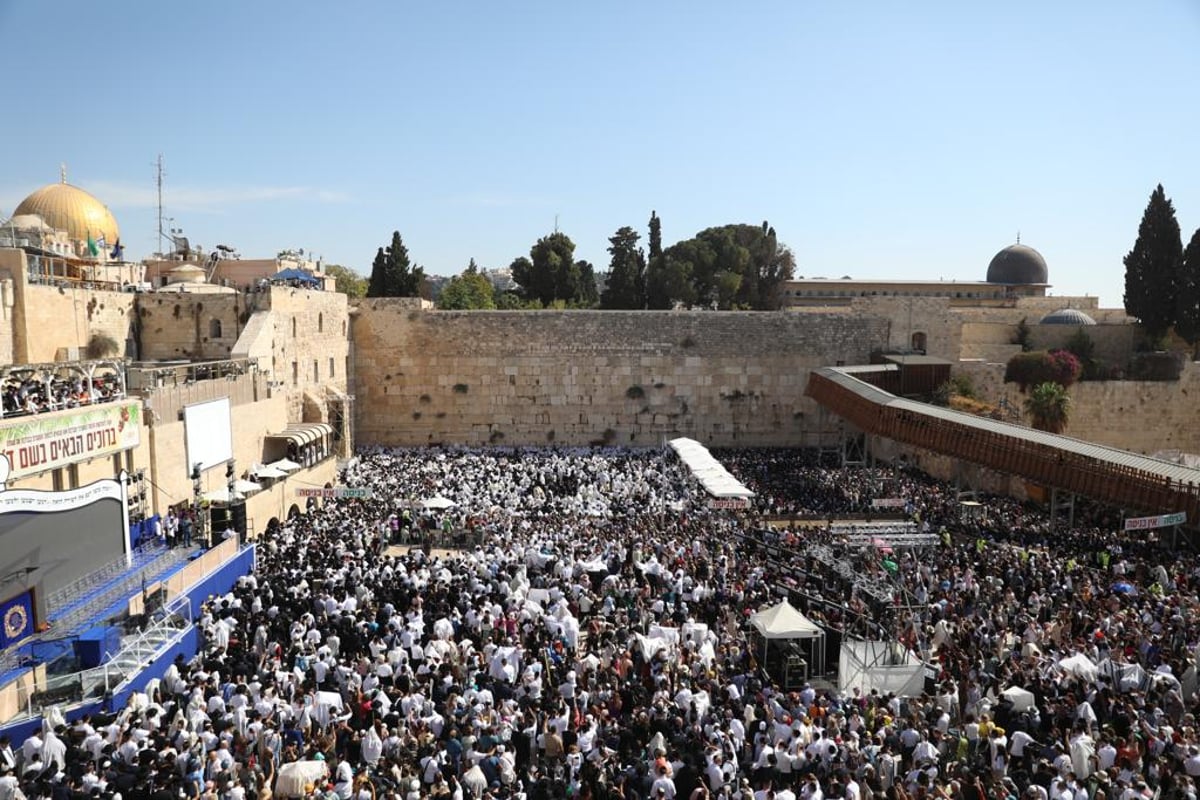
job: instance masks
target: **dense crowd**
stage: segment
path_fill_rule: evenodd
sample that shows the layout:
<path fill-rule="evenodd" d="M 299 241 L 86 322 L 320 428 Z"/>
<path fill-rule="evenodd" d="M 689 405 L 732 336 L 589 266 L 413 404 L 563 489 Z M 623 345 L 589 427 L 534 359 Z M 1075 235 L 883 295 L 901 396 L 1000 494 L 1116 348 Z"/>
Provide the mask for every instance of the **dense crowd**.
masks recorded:
<path fill-rule="evenodd" d="M 0 800 L 15 797 L 242 800 L 248 797 L 377 798 L 571 798 L 801 800 L 925 800 L 1129 800 L 1195 797 L 1200 765 L 1196 715 L 1197 600 L 1200 576 L 1193 561 L 1115 531 L 1105 511 L 1080 507 L 1073 527 L 1052 528 L 1042 511 L 1007 498 L 985 498 L 965 516 L 953 489 L 909 470 L 832 468 L 799 451 L 721 452 L 728 468 L 759 493 L 760 509 L 744 515 L 708 510 L 683 466 L 657 452 L 558 450 L 364 451 L 345 469 L 344 483 L 373 489 L 372 500 L 334 502 L 268 530 L 260 538 L 256 571 L 204 608 L 204 649 L 113 714 L 66 723 L 52 714 L 40 734 L 13 747 L 0 740 Z M 760 661 L 748 616 L 786 596 L 834 634 L 891 635 L 931 662 L 937 674 L 928 690 L 901 697 L 866 686 L 799 685 L 785 690 Z M 827 526 L 767 526 L 760 510 L 814 516 L 865 512 L 874 497 L 904 497 L 906 518 L 936 541 L 923 548 L 845 547 Z M 440 539 L 468 530 L 470 547 L 450 553 L 391 543 Z M 828 551 L 844 559 L 836 570 L 822 558 Z"/>
<path fill-rule="evenodd" d="M 78 407 L 120 399 L 124 397 L 115 379 L 108 377 L 95 379 L 90 388 L 80 376 L 64 379 L 56 378 L 48 382 L 32 377 L 12 376 L 5 380 L 0 388 L 0 406 L 4 417 L 27 415 Z"/>

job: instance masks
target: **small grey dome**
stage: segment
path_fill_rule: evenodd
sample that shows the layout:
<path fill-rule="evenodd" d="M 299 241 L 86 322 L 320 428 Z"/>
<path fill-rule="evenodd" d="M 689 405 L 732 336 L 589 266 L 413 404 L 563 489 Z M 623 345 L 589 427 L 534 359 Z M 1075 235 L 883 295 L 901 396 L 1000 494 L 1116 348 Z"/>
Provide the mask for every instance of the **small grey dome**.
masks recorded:
<path fill-rule="evenodd" d="M 991 261 L 988 268 L 986 280 L 988 283 L 1020 285 L 1048 284 L 1048 269 L 1045 261 L 1041 254 L 1033 248 L 1020 244 L 1015 244 L 1001 250 Z"/>
<path fill-rule="evenodd" d="M 1041 319 L 1039 324 L 1048 325 L 1060 325 L 1089 326 L 1097 324 L 1094 319 L 1082 311 L 1070 308 L 1064 308 L 1052 312 Z"/>

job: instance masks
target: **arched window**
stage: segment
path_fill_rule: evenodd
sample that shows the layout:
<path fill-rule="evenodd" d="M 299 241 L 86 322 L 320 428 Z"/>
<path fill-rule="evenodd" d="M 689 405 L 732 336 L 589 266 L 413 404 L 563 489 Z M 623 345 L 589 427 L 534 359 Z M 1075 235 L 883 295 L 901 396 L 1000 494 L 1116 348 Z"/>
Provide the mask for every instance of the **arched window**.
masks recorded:
<path fill-rule="evenodd" d="M 209 336 L 210 340 L 222 338 L 222 325 L 220 320 L 216 318 L 210 319 L 209 328 Z"/>
<path fill-rule="evenodd" d="M 297 321 L 294 315 L 291 321 L 292 323 L 292 335 L 294 339 L 297 335 Z"/>
<path fill-rule="evenodd" d="M 323 333 L 323 313 L 319 313 L 318 318 L 318 333 Z"/>
<path fill-rule="evenodd" d="M 926 333 L 922 332 L 914 332 L 911 337 L 911 350 L 923 353 L 927 350 L 926 349 L 927 340 Z"/>

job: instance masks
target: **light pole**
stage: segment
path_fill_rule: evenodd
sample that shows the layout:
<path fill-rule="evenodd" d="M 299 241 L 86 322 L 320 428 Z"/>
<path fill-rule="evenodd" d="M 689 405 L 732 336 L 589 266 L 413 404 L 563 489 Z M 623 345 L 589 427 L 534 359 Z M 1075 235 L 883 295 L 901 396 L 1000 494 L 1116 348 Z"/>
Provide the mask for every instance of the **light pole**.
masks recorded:
<path fill-rule="evenodd" d="M 205 517 L 202 505 L 201 488 L 201 463 L 197 462 L 193 464 L 191 476 L 193 483 L 193 490 L 194 494 L 193 505 L 195 531 L 196 537 L 202 540 L 207 544 Z"/>

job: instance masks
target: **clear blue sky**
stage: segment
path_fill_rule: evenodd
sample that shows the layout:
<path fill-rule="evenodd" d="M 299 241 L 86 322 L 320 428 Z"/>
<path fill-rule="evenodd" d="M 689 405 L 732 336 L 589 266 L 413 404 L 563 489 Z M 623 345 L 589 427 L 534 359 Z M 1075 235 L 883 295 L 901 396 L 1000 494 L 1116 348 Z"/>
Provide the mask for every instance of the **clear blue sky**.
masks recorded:
<path fill-rule="evenodd" d="M 1099 294 L 1106 305 L 1121 304 L 1123 264 L 1150 192 L 1160 180 L 1175 203 L 1186 239 L 1200 223 L 1200 1 L 1075 0 L 995 3 L 788 2 L 330 2 L 92 3 L 0 0 L 0 74 L 7 75 L 0 213 L 7 214 L 26 193 L 57 178 L 59 162 L 67 162 L 70 181 L 105 199 L 119 219 L 128 255 L 142 257 L 154 250 L 153 162 L 160 151 L 167 161 L 166 208 L 195 244 L 233 244 L 248 258 L 299 246 L 366 272 L 377 247 L 399 228 L 413 257 L 432 274 L 455 274 L 473 257 L 485 267 L 506 265 L 558 222 L 583 256 L 605 270 L 607 237 L 624 224 L 643 230 L 652 209 L 658 210 L 667 245 L 712 225 L 769 220 L 796 254 L 801 276 L 982 279 L 991 256 L 1017 236 L 1046 255 L 1055 294 Z"/>

